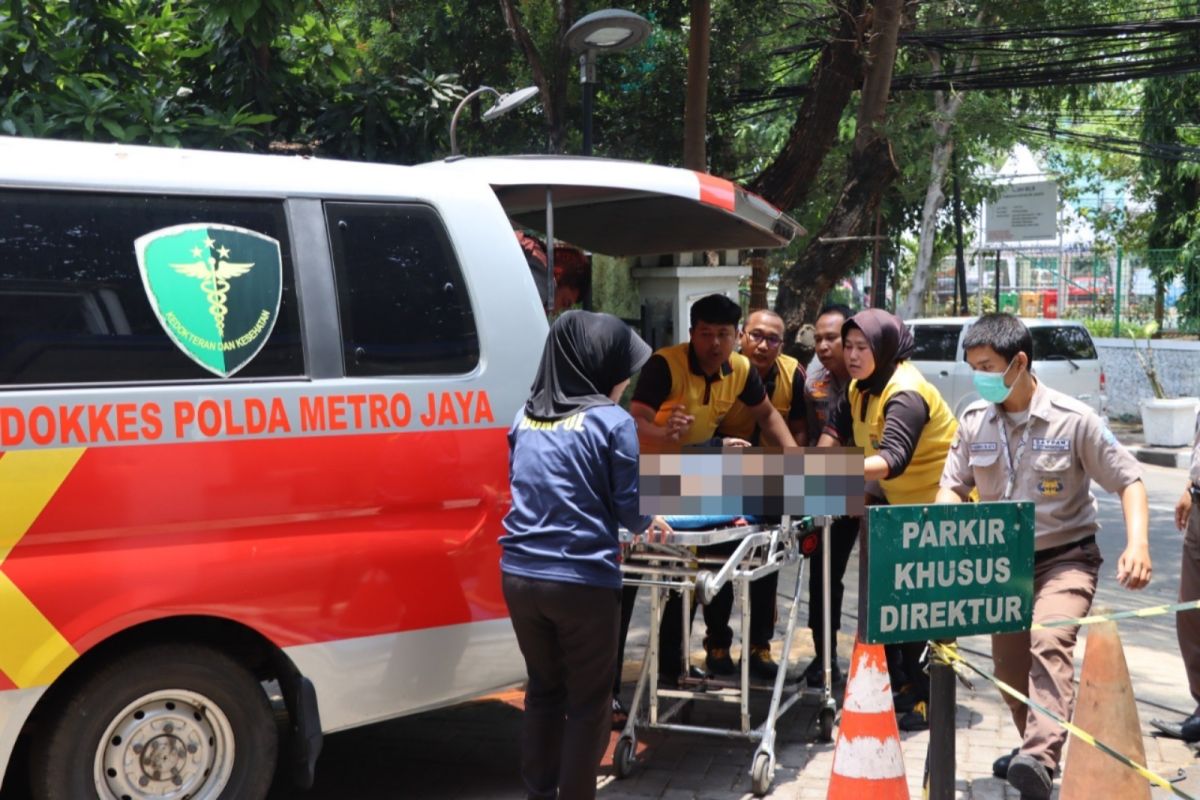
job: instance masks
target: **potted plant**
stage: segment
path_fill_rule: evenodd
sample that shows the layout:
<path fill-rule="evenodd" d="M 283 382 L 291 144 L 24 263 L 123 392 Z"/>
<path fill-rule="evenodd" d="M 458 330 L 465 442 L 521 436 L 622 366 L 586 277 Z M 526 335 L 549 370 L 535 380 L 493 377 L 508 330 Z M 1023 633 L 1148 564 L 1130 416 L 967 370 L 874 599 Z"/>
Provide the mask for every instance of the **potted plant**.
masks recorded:
<path fill-rule="evenodd" d="M 1151 346 L 1151 338 L 1157 331 L 1157 323 L 1151 322 L 1140 331 L 1146 340 L 1144 350 L 1138 347 L 1137 337 L 1133 331 L 1129 333 L 1135 354 L 1145 373 L 1154 394 L 1154 398 L 1143 398 L 1139 403 L 1143 426 L 1143 432 L 1146 444 L 1155 446 L 1176 447 L 1186 446 L 1192 444 L 1196 421 L 1197 407 L 1200 403 L 1200 399 L 1194 397 L 1168 398 L 1161 382 Z"/>

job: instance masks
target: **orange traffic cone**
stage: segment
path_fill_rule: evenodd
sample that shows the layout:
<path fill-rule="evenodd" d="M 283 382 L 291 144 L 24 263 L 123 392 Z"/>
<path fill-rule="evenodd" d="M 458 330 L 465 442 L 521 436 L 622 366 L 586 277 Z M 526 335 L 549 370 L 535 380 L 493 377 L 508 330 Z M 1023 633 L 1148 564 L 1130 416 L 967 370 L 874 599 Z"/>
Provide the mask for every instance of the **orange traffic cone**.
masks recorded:
<path fill-rule="evenodd" d="M 1129 674 L 1116 624 L 1110 621 L 1091 626 L 1088 633 L 1073 721 L 1082 730 L 1095 735 L 1115 750 L 1140 764 L 1146 763 L 1142 734 Z M 1062 800 L 1109 797 L 1125 800 L 1150 800 L 1151 794 L 1148 781 L 1110 756 L 1071 737 L 1059 795 Z"/>
<path fill-rule="evenodd" d="M 884 647 L 880 645 L 868 645 L 856 640 L 851 663 L 834 755 L 833 767 L 827 796 L 828 800 L 909 800 L 909 796 Z"/>

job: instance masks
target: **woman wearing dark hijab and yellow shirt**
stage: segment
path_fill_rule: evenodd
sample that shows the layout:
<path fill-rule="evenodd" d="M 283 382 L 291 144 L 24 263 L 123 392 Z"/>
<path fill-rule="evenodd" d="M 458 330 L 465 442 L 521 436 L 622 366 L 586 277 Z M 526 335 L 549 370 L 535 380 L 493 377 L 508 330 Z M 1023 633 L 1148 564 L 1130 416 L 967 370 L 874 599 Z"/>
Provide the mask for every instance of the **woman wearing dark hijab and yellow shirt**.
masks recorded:
<path fill-rule="evenodd" d="M 823 447 L 838 444 L 861 447 L 866 455 L 865 474 L 869 486 L 876 485 L 881 496 L 869 502 L 896 504 L 934 503 L 949 447 L 957 430 L 957 420 L 939 393 L 908 360 L 913 350 L 912 334 L 899 318 L 880 309 L 866 309 L 847 320 L 842 327 L 844 357 L 852 380 L 830 418 L 818 444 Z M 922 730 L 928 727 L 928 678 L 918 666 L 924 642 L 900 645 L 903 668 L 910 683 L 910 691 L 897 701 L 898 710 L 911 709 L 899 722 L 903 730 Z"/>

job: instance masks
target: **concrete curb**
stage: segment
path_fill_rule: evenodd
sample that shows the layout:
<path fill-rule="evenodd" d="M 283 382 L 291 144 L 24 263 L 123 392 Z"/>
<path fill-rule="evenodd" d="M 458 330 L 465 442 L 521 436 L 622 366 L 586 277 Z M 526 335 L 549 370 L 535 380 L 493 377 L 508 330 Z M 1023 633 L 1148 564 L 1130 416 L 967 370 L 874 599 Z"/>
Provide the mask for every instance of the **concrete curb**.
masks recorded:
<path fill-rule="evenodd" d="M 1153 465 L 1186 470 L 1190 468 L 1191 448 L 1170 448 L 1141 445 L 1136 445 L 1127 447 L 1139 461 Z"/>

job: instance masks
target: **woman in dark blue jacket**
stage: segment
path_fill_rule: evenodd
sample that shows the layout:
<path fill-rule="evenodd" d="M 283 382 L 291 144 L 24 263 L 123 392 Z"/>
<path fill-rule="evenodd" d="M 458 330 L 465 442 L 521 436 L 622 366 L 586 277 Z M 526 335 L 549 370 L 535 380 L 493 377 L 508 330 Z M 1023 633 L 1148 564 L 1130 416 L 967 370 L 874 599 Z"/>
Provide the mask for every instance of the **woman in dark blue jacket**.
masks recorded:
<path fill-rule="evenodd" d="M 595 780 L 610 728 L 610 693 L 616 663 L 620 609 L 619 526 L 639 533 L 652 524 L 667 530 L 662 520 L 638 512 L 638 445 L 634 420 L 616 403 L 633 375 L 651 355 L 651 349 L 621 320 L 606 314 L 570 310 L 552 324 L 531 395 L 509 431 L 512 506 L 503 522 L 508 535 L 501 538 L 503 591 L 528 672 L 521 769 L 529 798 L 570 800 L 595 797 Z"/>

